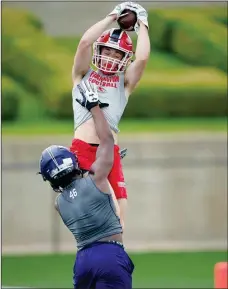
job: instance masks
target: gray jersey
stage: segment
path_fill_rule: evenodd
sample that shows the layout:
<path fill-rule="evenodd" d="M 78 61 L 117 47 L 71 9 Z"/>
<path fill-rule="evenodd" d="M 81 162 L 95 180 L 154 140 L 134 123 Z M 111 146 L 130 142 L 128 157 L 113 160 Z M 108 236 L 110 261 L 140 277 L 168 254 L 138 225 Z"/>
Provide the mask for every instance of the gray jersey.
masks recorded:
<path fill-rule="evenodd" d="M 98 189 L 90 176 L 76 180 L 69 186 L 58 196 L 57 201 L 58 209 L 64 223 L 74 236 L 76 240 L 78 249 L 104 238 L 116 234 L 122 233 L 122 228 L 119 217 L 115 214 L 115 206 L 111 195 L 103 193 Z"/>
<path fill-rule="evenodd" d="M 110 76 L 106 75 L 99 71 L 95 71 L 90 69 L 83 78 L 83 80 L 88 80 L 96 85 L 99 96 L 99 100 L 110 105 L 107 107 L 102 109 L 111 129 L 117 133 L 119 132 L 118 125 L 127 104 L 128 99 L 125 93 L 124 80 L 124 72 Z M 77 87 L 78 86 L 74 86 L 72 92 L 73 101 L 74 121 L 74 127 L 75 129 L 92 117 L 91 113 L 85 108 L 80 105 L 76 100 L 76 99 L 80 93 Z"/>

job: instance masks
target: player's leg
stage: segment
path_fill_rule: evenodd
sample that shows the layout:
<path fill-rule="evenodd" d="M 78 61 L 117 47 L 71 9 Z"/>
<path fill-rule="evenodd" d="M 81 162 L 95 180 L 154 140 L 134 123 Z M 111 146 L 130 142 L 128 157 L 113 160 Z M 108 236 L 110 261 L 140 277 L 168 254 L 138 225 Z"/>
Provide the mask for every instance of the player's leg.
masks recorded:
<path fill-rule="evenodd" d="M 124 231 L 125 225 L 125 217 L 127 209 L 127 199 L 125 198 L 120 198 L 122 199 L 117 199 L 118 204 L 120 213 L 120 216 L 121 224 Z"/>
<path fill-rule="evenodd" d="M 73 271 L 74 275 L 73 281 L 74 285 L 74 289 L 106 289 L 110 288 L 115 289 L 132 289 L 132 274 L 134 269 L 134 265 L 122 246 L 115 243 L 103 242 L 97 242 L 92 244 L 86 248 L 78 251 Z"/>
<path fill-rule="evenodd" d="M 111 192 L 113 201 L 116 209 L 116 213 L 117 215 L 120 219 L 121 220 L 121 214 L 119 204 L 117 199 L 116 198 L 115 192 L 114 191 L 110 183 L 109 182 L 110 192 Z M 123 225 L 122 222 L 121 223 L 121 225 Z"/>
<path fill-rule="evenodd" d="M 78 251 L 73 269 L 73 283 L 74 289 L 95 289 L 96 279 L 96 271 L 92 270 L 91 269 L 91 263 L 89 259 L 89 253 L 86 248 L 85 250 L 79 251 Z"/>
<path fill-rule="evenodd" d="M 108 179 L 112 187 L 119 205 L 120 211 L 120 216 L 121 224 L 124 230 L 124 225 L 125 215 L 127 207 L 127 194 L 125 182 L 123 172 L 121 161 L 121 157 L 119 151 L 119 146 L 115 145 L 114 157 L 114 161 L 112 169 L 108 177 Z"/>
<path fill-rule="evenodd" d="M 134 269 L 134 265 L 129 257 L 122 247 L 116 244 L 102 244 L 102 251 L 105 257 L 100 258 L 100 268 L 96 283 L 96 289 L 132 289 L 132 274 Z M 104 261 L 101 260 L 104 259 Z"/>
<path fill-rule="evenodd" d="M 96 280 L 96 285 L 95 289 L 132 289 L 132 277 L 130 273 L 128 273 L 121 268 L 119 268 L 118 275 L 119 276 L 116 276 L 116 279 L 114 275 L 109 278 L 99 279 L 97 282 Z"/>

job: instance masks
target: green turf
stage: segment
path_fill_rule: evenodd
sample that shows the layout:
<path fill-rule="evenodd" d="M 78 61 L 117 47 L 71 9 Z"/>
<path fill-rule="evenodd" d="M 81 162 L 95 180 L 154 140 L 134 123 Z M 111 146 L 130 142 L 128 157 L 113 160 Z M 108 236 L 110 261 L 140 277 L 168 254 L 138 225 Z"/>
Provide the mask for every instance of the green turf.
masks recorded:
<path fill-rule="evenodd" d="M 135 264 L 135 270 L 133 276 L 133 284 L 134 288 L 213 288 L 213 269 L 216 262 L 227 261 L 227 252 L 185 252 L 181 253 L 156 253 L 134 254 L 129 254 Z M 6 286 L 33 286 L 51 288 L 72 288 L 72 268 L 75 256 L 66 254 L 67 255 L 44 255 L 16 257 L 2 256 L 2 284 Z"/>
<path fill-rule="evenodd" d="M 122 120 L 120 124 L 120 128 L 121 134 L 132 133 L 141 133 L 164 132 L 186 132 L 197 131 L 220 132 L 225 132 L 227 129 L 227 122 L 226 118 L 217 118 L 205 119 L 148 119 L 144 120 L 128 119 Z M 47 120 L 49 119 L 32 122 L 28 122 L 19 121 L 21 122 L 8 123 L 4 122 L 2 125 L 2 135 L 19 135 L 54 134 L 52 135 L 61 134 L 73 134 L 73 121 L 67 121 Z"/>

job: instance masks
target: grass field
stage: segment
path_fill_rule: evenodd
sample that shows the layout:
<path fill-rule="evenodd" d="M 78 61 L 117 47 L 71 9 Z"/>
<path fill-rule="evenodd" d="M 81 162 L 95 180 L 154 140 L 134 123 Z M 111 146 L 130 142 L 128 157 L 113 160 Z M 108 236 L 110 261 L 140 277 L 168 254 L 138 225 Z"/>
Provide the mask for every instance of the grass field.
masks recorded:
<path fill-rule="evenodd" d="M 219 132 L 225 132 L 227 129 L 227 119 L 225 118 L 205 119 L 158 119 L 138 120 L 134 119 L 122 120 L 120 124 L 120 128 L 121 134 L 134 133 L 173 132 L 190 132 L 194 131 Z M 73 121 L 42 120 L 38 121 L 32 122 L 28 122 L 2 123 L 2 135 L 23 135 L 50 134 L 56 135 L 57 134 L 73 134 Z"/>
<path fill-rule="evenodd" d="M 133 288 L 213 288 L 213 269 L 216 262 L 227 261 L 227 252 L 181 252 L 179 253 L 159 253 L 129 254 L 135 265 L 135 271 L 133 275 Z M 72 269 L 75 257 L 76 256 L 67 254 L 65 255 L 43 255 L 16 257 L 2 256 L 2 284 L 6 286 L 24 286 L 54 288 L 72 288 Z"/>

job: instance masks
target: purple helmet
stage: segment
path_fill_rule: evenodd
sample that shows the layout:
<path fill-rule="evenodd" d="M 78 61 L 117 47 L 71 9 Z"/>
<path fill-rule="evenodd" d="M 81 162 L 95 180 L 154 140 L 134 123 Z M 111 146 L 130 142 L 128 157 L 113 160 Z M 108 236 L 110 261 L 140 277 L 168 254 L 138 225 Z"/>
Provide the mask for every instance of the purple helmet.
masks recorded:
<path fill-rule="evenodd" d="M 52 145 L 47 148 L 42 152 L 40 160 L 40 173 L 42 176 L 44 181 L 49 181 L 51 185 L 54 190 L 58 190 L 60 186 L 63 187 L 71 181 L 72 181 L 73 175 L 81 173 L 76 155 L 69 151 L 69 149 L 65 147 L 57 145 Z"/>

